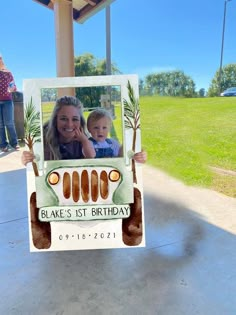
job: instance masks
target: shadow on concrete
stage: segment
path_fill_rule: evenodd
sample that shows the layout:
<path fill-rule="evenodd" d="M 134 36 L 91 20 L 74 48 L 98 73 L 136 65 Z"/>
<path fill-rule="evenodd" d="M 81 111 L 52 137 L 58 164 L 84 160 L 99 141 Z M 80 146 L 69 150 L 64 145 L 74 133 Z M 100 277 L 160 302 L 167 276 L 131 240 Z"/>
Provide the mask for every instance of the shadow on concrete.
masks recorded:
<path fill-rule="evenodd" d="M 28 315 L 34 314 L 55 315 L 64 314 L 69 315 L 80 314 L 87 315 L 125 314 L 173 315 L 208 314 L 220 315 L 224 314 L 231 315 L 235 314 L 236 304 L 234 293 L 236 292 L 236 275 L 235 271 L 236 261 L 236 238 L 233 234 L 211 224 L 204 217 L 182 205 L 167 201 L 145 192 L 145 210 L 146 248 L 137 248 L 79 251 L 29 253 L 25 169 L 0 174 L 0 186 L 4 185 L 3 194 L 1 193 L 4 209 L 0 217 L 0 266 L 1 280 L 0 295 L 3 301 L 0 305 L 0 314 L 15 315 Z"/>
<path fill-rule="evenodd" d="M 16 150 L 13 151 L 13 149 L 8 150 L 10 151 L 4 152 L 0 152 L 0 160 L 2 158 L 6 158 L 8 156 L 13 152 Z"/>

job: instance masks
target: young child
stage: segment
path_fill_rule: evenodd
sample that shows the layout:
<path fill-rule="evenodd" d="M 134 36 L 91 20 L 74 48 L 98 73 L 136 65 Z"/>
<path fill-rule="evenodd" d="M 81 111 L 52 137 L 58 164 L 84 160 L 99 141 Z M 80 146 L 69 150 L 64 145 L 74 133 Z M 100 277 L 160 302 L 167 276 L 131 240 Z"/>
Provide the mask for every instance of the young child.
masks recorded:
<path fill-rule="evenodd" d="M 123 153 L 122 147 L 116 139 L 107 138 L 112 126 L 112 118 L 109 112 L 102 108 L 97 109 L 92 111 L 89 115 L 87 121 L 87 128 L 91 135 L 89 139 L 92 143 L 96 153 L 96 158 L 120 157 Z M 142 152 L 135 153 L 134 156 L 135 161 L 142 163 L 146 162 L 146 151 L 140 151 Z"/>

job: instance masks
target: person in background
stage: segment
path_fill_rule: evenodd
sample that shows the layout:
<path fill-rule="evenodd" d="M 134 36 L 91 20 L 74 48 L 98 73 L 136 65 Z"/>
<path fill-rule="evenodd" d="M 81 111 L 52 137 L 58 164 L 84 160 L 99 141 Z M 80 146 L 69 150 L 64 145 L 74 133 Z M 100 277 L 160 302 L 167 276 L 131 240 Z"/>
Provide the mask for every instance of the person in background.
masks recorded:
<path fill-rule="evenodd" d="M 55 160 L 76 159 L 91 158 L 95 157 L 95 151 L 86 134 L 86 124 L 82 110 L 82 104 L 76 97 L 68 96 L 63 96 L 57 100 L 51 116 L 50 120 L 44 124 L 43 128 L 44 148 L 44 160 Z M 21 159 L 23 164 L 25 165 L 29 162 L 33 161 L 35 157 L 30 151 L 23 151 Z"/>
<path fill-rule="evenodd" d="M 0 150 L 3 152 L 8 152 L 9 148 L 9 143 L 14 150 L 19 150 L 20 146 L 19 147 L 16 131 L 14 119 L 14 106 L 12 96 L 12 92 L 15 92 L 17 90 L 12 73 L 5 67 L 1 53 L 0 54 Z M 7 139 L 6 131 L 7 130 L 8 137 Z"/>
<path fill-rule="evenodd" d="M 103 108 L 99 108 L 94 110 L 90 113 L 88 117 L 87 122 L 88 131 L 90 132 L 91 136 L 89 139 L 93 145 L 96 153 L 96 158 L 119 157 L 123 155 L 123 151 L 122 147 L 117 140 L 112 138 L 108 138 L 108 135 L 111 129 L 112 125 L 112 118 L 109 112 Z M 147 155 L 145 151 L 140 152 L 134 153 L 133 157 L 135 161 L 141 163 L 146 163 Z"/>

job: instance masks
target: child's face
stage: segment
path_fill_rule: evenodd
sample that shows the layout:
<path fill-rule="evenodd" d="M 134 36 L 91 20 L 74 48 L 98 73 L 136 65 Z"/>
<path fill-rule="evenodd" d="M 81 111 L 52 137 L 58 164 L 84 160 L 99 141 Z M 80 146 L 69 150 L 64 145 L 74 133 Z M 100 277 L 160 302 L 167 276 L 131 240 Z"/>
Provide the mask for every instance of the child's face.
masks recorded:
<path fill-rule="evenodd" d="M 90 121 L 89 126 L 88 124 L 88 129 L 92 136 L 94 140 L 95 140 L 98 142 L 106 141 L 105 140 L 108 136 L 108 132 L 109 134 L 111 126 L 111 122 L 109 118 L 105 117 L 103 117 L 96 121 Z"/>
<path fill-rule="evenodd" d="M 80 128 L 80 119 L 79 110 L 73 106 L 64 106 L 58 111 L 57 118 L 57 127 L 61 141 L 66 142 L 70 142 L 75 136 L 75 130 Z"/>

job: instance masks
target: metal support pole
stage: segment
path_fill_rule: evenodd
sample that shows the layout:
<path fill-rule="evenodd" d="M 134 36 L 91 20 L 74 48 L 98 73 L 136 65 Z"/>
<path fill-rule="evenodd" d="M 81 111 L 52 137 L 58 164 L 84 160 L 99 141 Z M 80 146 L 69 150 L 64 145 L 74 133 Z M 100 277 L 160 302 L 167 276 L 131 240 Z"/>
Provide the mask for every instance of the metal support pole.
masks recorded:
<path fill-rule="evenodd" d="M 222 91 L 222 70 L 223 58 L 224 42 L 225 27 L 226 15 L 227 6 L 227 2 L 232 1 L 230 0 L 225 0 L 224 4 L 224 8 L 223 23 L 222 37 L 221 54 L 220 62 L 219 77 L 219 96 Z"/>
<path fill-rule="evenodd" d="M 106 73 L 107 75 L 111 75 L 111 31 L 110 14 L 110 5 L 106 6 Z M 109 96 L 110 102 L 109 107 L 111 107 L 111 86 L 108 86 L 107 89 L 107 93 Z"/>
<path fill-rule="evenodd" d="M 106 73 L 107 75 L 111 75 L 111 29 L 110 24 L 111 26 L 110 19 L 110 5 L 106 6 Z"/>

